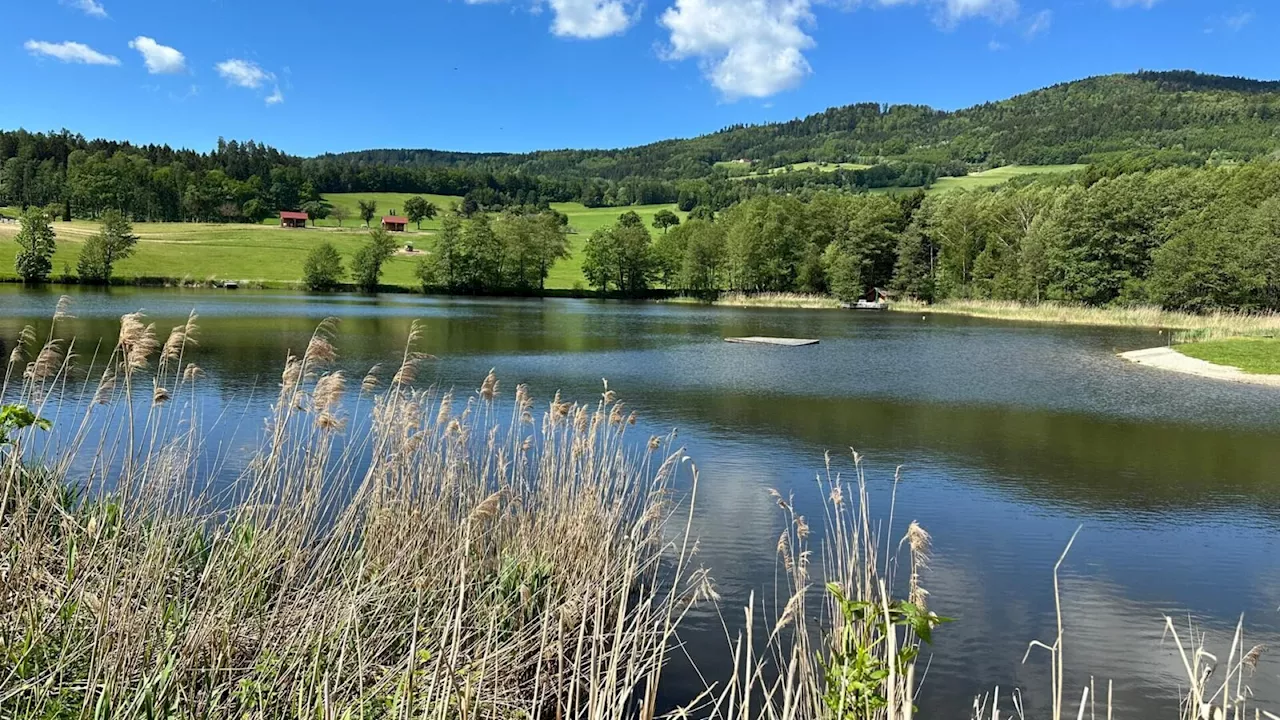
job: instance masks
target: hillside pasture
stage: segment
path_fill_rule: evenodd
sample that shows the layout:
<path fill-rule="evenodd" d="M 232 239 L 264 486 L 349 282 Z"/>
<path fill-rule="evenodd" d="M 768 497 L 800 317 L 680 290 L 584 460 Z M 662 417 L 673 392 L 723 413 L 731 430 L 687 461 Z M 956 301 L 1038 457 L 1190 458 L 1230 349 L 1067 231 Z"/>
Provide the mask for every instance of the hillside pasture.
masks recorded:
<path fill-rule="evenodd" d="M 1077 164 L 1073 165 L 1017 165 L 1000 167 L 959 177 L 940 177 L 928 191 L 933 192 L 942 192 L 954 189 L 973 189 L 998 185 L 1018 177 L 1042 174 L 1058 174 L 1083 170 L 1088 165 Z"/>
<path fill-rule="evenodd" d="M 439 214 L 434 219 L 422 221 L 421 231 L 437 230 L 440 226 L 440 216 L 447 212 L 455 204 L 461 203 L 462 197 L 416 193 L 406 193 L 372 192 L 370 193 L 337 193 L 323 194 L 321 198 L 334 207 L 340 207 L 347 211 L 348 217 L 341 223 L 344 228 L 363 227 L 363 222 L 360 218 L 358 202 L 374 200 L 377 209 L 374 223 L 378 223 L 382 216 L 392 214 L 392 210 L 403 217 L 405 203 L 409 198 L 420 196 L 436 205 Z M 317 221 L 317 227 L 339 227 L 338 222 L 332 218 Z M 407 229 L 413 233 L 418 230 L 417 225 L 411 222 Z M 266 221 L 272 224 L 278 224 L 278 218 Z"/>
<path fill-rule="evenodd" d="M 304 258 L 319 242 L 330 241 L 342 256 L 346 267 L 367 236 L 367 231 L 357 217 L 346 221 L 344 228 L 333 227 L 333 221 L 322 221 L 317 228 L 282 229 L 274 219 L 263 224 L 134 223 L 134 230 L 140 239 L 133 256 L 116 264 L 115 278 L 126 281 L 138 278 L 162 278 L 200 282 L 232 280 L 267 286 L 291 286 L 301 281 Z M 590 233 L 615 222 L 621 213 L 636 210 L 655 237 L 660 232 L 651 227 L 655 214 L 662 209 L 676 210 L 675 205 L 588 208 L 578 203 L 557 203 L 552 206 L 569 217 L 570 258 L 553 265 L 546 284 L 549 289 L 570 289 L 587 286 L 581 270 L 583 250 Z M 403 243 L 413 243 L 419 253 L 395 255 L 385 267 L 383 285 L 411 288 L 419 286 L 414 271 L 419 258 L 429 257 L 440 218 L 424 222 L 422 232 L 412 230 L 396 237 Z M 94 221 L 54 222 L 58 248 L 53 260 L 53 278 L 74 275 L 83 242 L 101 227 Z M 1 223 L 0 228 L 0 280 L 15 279 L 14 260 L 18 247 L 12 240 L 19 230 L 17 223 Z M 400 210 L 408 194 L 326 194 L 328 202 L 354 208 L 358 200 L 376 198 L 381 208 Z M 445 210 L 459 198 L 424 195 Z"/>
<path fill-rule="evenodd" d="M 300 282 L 305 256 L 320 242 L 329 241 L 337 248 L 347 266 L 367 235 L 363 228 L 341 230 L 325 228 L 292 229 L 248 224 L 160 223 L 134 223 L 134 230 L 140 239 L 133 256 L 116 264 L 115 277 L 126 281 L 138 278 L 165 278 L 197 282 L 232 280 L 267 286 L 288 286 Z M 74 272 L 84 240 L 99 230 L 99 223 L 77 220 L 70 223 L 57 222 L 53 224 L 57 237 L 57 251 L 53 260 L 53 275 L 55 279 Z M 388 285 L 417 287 L 414 272 L 416 257 L 397 255 L 385 267 L 383 283 Z M 15 279 L 14 259 L 19 246 L 11 240 L 18 231 L 18 224 L 0 224 L 0 279 Z"/>
<path fill-rule="evenodd" d="M 837 170 L 862 170 L 869 169 L 872 165 L 843 162 L 828 162 L 806 161 L 757 171 L 753 170 L 754 166 L 731 162 L 716 163 L 716 167 L 722 167 L 729 170 L 731 179 L 757 178 L 780 174 L 810 170 L 821 172 L 833 172 Z"/>

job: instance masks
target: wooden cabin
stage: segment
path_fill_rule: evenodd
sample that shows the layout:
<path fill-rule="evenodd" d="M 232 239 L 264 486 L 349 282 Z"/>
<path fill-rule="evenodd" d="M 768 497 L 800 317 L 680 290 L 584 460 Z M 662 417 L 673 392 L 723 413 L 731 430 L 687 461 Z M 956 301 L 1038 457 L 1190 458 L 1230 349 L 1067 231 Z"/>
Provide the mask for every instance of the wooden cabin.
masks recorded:
<path fill-rule="evenodd" d="M 304 212 L 280 211 L 280 226 L 283 228 L 305 228 L 308 221 L 310 219 L 308 214 Z"/>
<path fill-rule="evenodd" d="M 382 228 L 390 232 L 403 232 L 407 230 L 408 219 L 404 217 L 391 215 L 382 217 Z"/>

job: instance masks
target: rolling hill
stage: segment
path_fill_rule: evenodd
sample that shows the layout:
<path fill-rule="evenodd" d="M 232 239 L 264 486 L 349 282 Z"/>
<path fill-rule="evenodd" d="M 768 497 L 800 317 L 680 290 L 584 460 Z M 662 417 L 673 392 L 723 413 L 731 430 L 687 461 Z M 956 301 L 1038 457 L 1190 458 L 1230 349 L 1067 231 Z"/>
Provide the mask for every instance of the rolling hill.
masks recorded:
<path fill-rule="evenodd" d="M 948 113 L 922 105 L 857 104 L 838 107 L 788 122 L 735 126 L 699 137 L 613 150 L 555 150 L 518 154 L 476 154 L 414 149 L 373 150 L 322 156 L 316 159 L 363 165 L 467 169 L 563 178 L 620 180 L 639 176 L 667 180 L 719 177 L 731 171 L 718 163 L 747 159 L 759 170 L 810 162 L 871 164 L 891 160 L 992 167 L 1007 165 L 1057 165 L 1081 163 L 1112 153 L 1161 150 L 1182 152 L 1194 158 L 1249 159 L 1280 148 L 1280 82 L 1171 71 L 1099 76 L 1062 84 Z"/>

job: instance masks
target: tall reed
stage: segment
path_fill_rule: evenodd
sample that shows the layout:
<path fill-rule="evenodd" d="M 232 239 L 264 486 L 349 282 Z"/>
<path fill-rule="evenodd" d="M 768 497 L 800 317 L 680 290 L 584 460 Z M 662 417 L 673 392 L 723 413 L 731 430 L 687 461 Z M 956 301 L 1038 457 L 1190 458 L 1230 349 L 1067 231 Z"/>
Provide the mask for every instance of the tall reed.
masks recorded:
<path fill-rule="evenodd" d="M 690 504 L 677 502 L 671 486 L 682 456 L 663 437 L 632 451 L 628 418 L 611 390 L 591 405 L 554 401 L 538 413 L 524 386 L 516 387 L 509 410 L 494 374 L 472 395 L 417 390 L 411 380 L 423 356 L 408 350 L 380 392 L 344 402 L 354 392 L 335 364 L 333 324 L 324 323 L 305 348 L 288 357 L 260 448 L 233 483 L 220 488 L 199 467 L 204 442 L 193 406 L 201 374 L 188 358 L 198 331 L 194 316 L 162 342 L 143 316 L 123 317 L 119 339 L 106 360 L 90 370 L 99 382 L 86 388 L 87 413 L 63 444 L 40 446 L 36 427 L 20 431 L 4 455 L 0 563 L 0 716 L 24 718 L 321 718 L 652 717 L 659 677 L 681 617 L 709 586 L 691 567 Z M 16 361 L 9 396 L 45 409 L 75 389 L 68 380 L 72 343 L 50 338 Z"/>

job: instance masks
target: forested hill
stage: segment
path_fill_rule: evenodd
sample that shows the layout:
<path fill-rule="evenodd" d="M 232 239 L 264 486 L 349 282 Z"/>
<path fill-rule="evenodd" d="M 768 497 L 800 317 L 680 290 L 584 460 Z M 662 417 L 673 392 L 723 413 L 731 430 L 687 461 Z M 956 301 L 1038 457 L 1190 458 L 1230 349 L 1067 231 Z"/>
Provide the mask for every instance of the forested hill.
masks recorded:
<path fill-rule="evenodd" d="M 617 150 L 564 150 L 517 154 L 478 154 L 423 150 L 375 150 L 300 159 L 254 141 L 219 140 L 210 152 L 87 138 L 69 132 L 0 131 L 0 206 L 56 208 L 60 217 L 93 217 L 114 208 L 140 220 L 259 221 L 282 209 L 316 208 L 326 193 L 387 192 L 460 196 L 467 212 L 575 201 L 591 207 L 673 203 L 686 212 L 702 205 L 715 212 L 757 195 L 788 194 L 804 198 L 824 189 L 855 193 L 878 189 L 928 188 L 940 179 L 1008 165 L 1036 166 L 1089 164 L 1081 178 L 1087 185 L 1103 177 L 1170 167 L 1216 167 L 1280 153 L 1280 83 L 1175 72 L 1093 77 L 950 113 L 921 106 L 849 105 L 785 123 L 732 127 L 705 136 Z"/>
<path fill-rule="evenodd" d="M 842 163 L 919 162 L 941 167 L 954 163 L 991 166 L 1011 164 L 1060 164 L 1095 161 L 1106 154 L 1139 150 L 1175 150 L 1200 160 L 1246 160 L 1280 149 L 1280 83 L 1175 71 L 1102 76 L 1062 84 L 950 113 L 919 105 L 882 106 L 873 102 L 843 106 L 789 122 L 733 127 L 693 139 L 664 141 L 620 150 L 561 150 L 516 154 L 476 154 L 422 150 L 372 150 L 321 157 L 364 165 L 388 165 L 404 167 L 447 167 L 576 179 L 599 178 L 616 181 L 640 177 L 670 180 L 712 177 L 733 172 L 720 163 L 748 159 L 760 170 L 808 161 Z"/>

